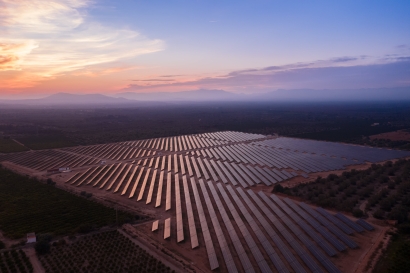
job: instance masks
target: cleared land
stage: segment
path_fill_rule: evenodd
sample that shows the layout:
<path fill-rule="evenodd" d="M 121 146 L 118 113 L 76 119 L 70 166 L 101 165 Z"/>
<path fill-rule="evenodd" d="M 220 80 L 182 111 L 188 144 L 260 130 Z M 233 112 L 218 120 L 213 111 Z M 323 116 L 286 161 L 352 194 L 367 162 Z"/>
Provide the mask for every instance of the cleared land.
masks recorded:
<path fill-rule="evenodd" d="M 338 214 L 270 194 L 274 186 L 295 178 L 308 180 L 312 174 L 347 170 L 353 166 L 384 161 L 410 156 L 409 152 L 352 145 L 228 131 L 132 141 L 6 155 L 0 159 L 10 166 L 20 167 L 22 171 L 44 179 L 50 177 L 67 190 L 91 192 L 95 198 L 131 208 L 153 217 L 156 222 L 140 225 L 134 229 L 140 240 L 148 245 L 152 245 L 189 268 L 204 271 L 217 270 L 221 272 L 293 272 L 352 272 L 360 265 L 355 262 L 355 257 L 364 257 L 372 247 L 372 241 L 382 236 L 384 229 L 373 223 L 370 228 L 350 217 L 344 218 Z M 51 174 L 45 170 L 71 166 L 74 172 Z"/>
<path fill-rule="evenodd" d="M 379 139 L 387 139 L 393 141 L 410 141 L 410 130 L 399 130 L 397 131 L 384 133 L 373 135 L 372 134 L 369 138 L 372 140 Z"/>

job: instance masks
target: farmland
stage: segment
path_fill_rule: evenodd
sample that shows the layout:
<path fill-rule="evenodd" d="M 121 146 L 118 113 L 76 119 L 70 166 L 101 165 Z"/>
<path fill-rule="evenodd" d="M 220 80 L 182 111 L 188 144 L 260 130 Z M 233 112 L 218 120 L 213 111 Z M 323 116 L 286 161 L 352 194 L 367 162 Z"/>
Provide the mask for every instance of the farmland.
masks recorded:
<path fill-rule="evenodd" d="M 50 252 L 40 256 L 40 260 L 44 268 L 46 273 L 71 272 L 99 272 L 153 272 L 164 273 L 171 272 L 170 268 L 166 266 L 117 231 L 110 231 L 87 236 L 80 238 L 73 242 L 52 246 Z"/>
<path fill-rule="evenodd" d="M 9 251 L 5 251 L 0 253 L 0 268 L 1 272 L 9 272 L 28 273 L 32 273 L 33 271 L 33 267 L 24 251 L 20 250 L 13 250 Z"/>
<path fill-rule="evenodd" d="M 377 225 L 311 206 L 303 202 L 293 200 L 270 193 L 285 181 L 312 179 L 319 173 L 342 171 L 356 165 L 373 163 L 371 170 L 377 175 L 381 174 L 376 163 L 410 156 L 409 152 L 285 137 L 229 131 L 219 132 L 156 138 L 40 151 L 34 151 L 5 155 L 0 158 L 9 168 L 15 168 L 44 180 L 51 179 L 67 190 L 89 194 L 98 200 L 113 202 L 133 209 L 151 217 L 154 221 L 139 225 L 133 230 L 141 243 L 154 246 L 171 256 L 185 268 L 226 272 L 246 271 L 281 272 L 344 272 L 360 265 L 349 259 L 373 249 L 372 242 L 383 235 L 386 229 Z M 92 222 L 91 208 L 73 213 Z M 394 165 L 390 165 L 387 175 L 396 170 L 401 177 L 403 170 Z M 71 172 L 47 172 L 63 167 L 71 167 Z M 58 262 L 42 260 L 52 271 Z M 337 180 L 344 180 L 357 174 L 352 171 Z M 108 222 L 97 222 L 97 226 L 108 225 Z M 74 232 L 67 227 L 61 233 Z M 44 187 L 54 189 L 51 185 L 40 184 Z M 83 266 L 87 263 L 81 259 L 78 263 Z M 338 207 L 339 212 L 347 210 Z M 80 270 L 92 270 L 87 267 Z"/>
<path fill-rule="evenodd" d="M 0 202 L 1 206 L 0 217 L 0 226 L 5 235 L 11 238 L 20 238 L 33 231 L 40 233 L 50 233 L 58 235 L 74 233 L 85 230 L 95 229 L 107 225 L 116 223 L 115 211 L 97 203 L 71 194 L 47 184 L 41 183 L 37 180 L 21 176 L 3 168 L 0 168 Z M 119 222 L 131 221 L 133 216 L 119 211 Z"/>
<path fill-rule="evenodd" d="M 13 140 L 8 138 L 0 138 L 0 153 L 9 153 L 26 151 L 28 150 L 27 148 L 17 143 Z"/>
<path fill-rule="evenodd" d="M 307 184 L 301 184 L 295 187 L 288 189 L 280 189 L 280 191 L 302 198 L 320 206 L 331 208 L 360 215 L 368 213 L 379 219 L 388 219 L 403 222 L 407 221 L 407 215 L 410 210 L 410 182 L 409 177 L 410 165 L 410 161 L 404 160 L 400 160 L 395 163 L 387 162 L 382 165 L 372 165 L 369 169 L 361 171 L 354 170 L 346 172 L 339 176 L 335 175 L 331 175 L 326 178 L 318 178 L 315 182 Z M 363 210 L 359 209 L 363 206 Z"/>

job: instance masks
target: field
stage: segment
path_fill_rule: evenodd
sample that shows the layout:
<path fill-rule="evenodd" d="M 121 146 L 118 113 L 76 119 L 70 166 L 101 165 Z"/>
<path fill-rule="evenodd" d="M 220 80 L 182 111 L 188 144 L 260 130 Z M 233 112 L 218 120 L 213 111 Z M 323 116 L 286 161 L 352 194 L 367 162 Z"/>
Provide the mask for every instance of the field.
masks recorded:
<path fill-rule="evenodd" d="M 14 272 L 19 273 L 32 273 L 33 271 L 33 267 L 25 253 L 21 250 L 12 250 L 10 251 L 6 251 L 0 252 L 0 270 L 1 272 L 10 273 Z"/>
<path fill-rule="evenodd" d="M 303 199 L 320 206 L 353 213 L 357 216 L 366 215 L 368 214 L 378 219 L 384 219 L 397 220 L 400 224 L 409 220 L 407 216 L 410 211 L 410 160 L 400 160 L 395 163 L 387 162 L 382 165 L 372 165 L 372 167 L 366 170 L 360 171 L 353 170 L 349 172 L 344 172 L 341 176 L 334 175 L 330 175 L 326 178 L 318 178 L 315 182 L 307 184 L 301 184 L 295 187 L 289 189 L 275 188 L 280 191 Z"/>
<path fill-rule="evenodd" d="M 405 141 L 410 142 L 410 130 L 406 129 L 408 130 L 402 130 L 391 132 L 374 135 L 373 135 L 369 137 L 371 140 L 382 139 L 394 141 Z"/>
<path fill-rule="evenodd" d="M 84 232 L 107 225 L 116 223 L 116 217 L 115 210 L 106 207 L 90 200 L 70 194 L 51 185 L 41 183 L 37 180 L 21 176 L 3 168 L 0 168 L 0 228 L 7 237 L 16 239 L 24 237 L 28 232 L 45 233 L 51 233 L 56 235 L 69 234 L 77 232 Z M 120 223 L 132 220 L 133 216 L 122 212 L 118 212 L 118 216 Z"/>
<path fill-rule="evenodd" d="M 17 143 L 13 140 L 12 139 L 8 139 L 0 138 L 0 153 L 10 153 L 26 151 L 28 150 L 27 148 Z"/>
<path fill-rule="evenodd" d="M 39 257 L 46 273 L 81 272 L 96 272 L 100 273 L 109 272 L 155 272 L 162 273 L 171 272 L 170 268 L 166 266 L 117 231 L 110 231 L 86 236 L 76 240 L 77 241 L 57 245 L 51 247 L 50 253 L 43 255 Z"/>

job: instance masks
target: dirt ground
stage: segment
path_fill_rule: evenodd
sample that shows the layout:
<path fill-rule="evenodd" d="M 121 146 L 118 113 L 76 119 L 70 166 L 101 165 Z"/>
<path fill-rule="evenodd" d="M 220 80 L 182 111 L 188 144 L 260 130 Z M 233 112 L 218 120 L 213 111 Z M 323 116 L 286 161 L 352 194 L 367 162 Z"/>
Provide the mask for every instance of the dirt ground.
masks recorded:
<path fill-rule="evenodd" d="M 44 273 L 45 271 L 40 262 L 37 256 L 33 247 L 29 248 L 25 248 L 24 251 L 29 259 L 30 259 L 30 261 L 33 266 L 33 273 Z"/>
<path fill-rule="evenodd" d="M 387 139 L 393 141 L 410 141 L 410 132 L 406 132 L 403 130 L 399 130 L 399 131 L 383 133 L 370 136 L 371 141 L 372 140 L 377 139 Z"/>

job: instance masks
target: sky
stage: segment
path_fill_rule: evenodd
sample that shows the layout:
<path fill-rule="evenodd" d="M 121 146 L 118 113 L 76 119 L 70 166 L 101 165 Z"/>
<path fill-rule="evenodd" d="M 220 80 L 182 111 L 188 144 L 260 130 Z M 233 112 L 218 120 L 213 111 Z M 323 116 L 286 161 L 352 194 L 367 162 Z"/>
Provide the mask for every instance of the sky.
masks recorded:
<path fill-rule="evenodd" d="M 260 93 L 283 89 L 342 89 L 399 87 L 410 86 L 410 1 L 349 1 L 241 0 L 149 0 L 0 0 L 0 98 L 35 97 L 61 92 L 114 94 L 125 92 L 170 92 L 203 89 L 218 89 L 239 93 Z"/>

